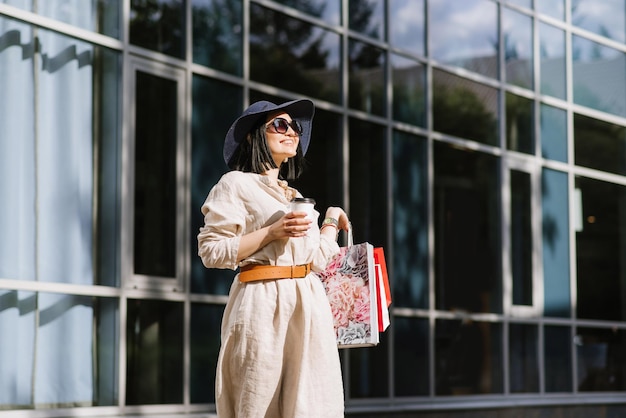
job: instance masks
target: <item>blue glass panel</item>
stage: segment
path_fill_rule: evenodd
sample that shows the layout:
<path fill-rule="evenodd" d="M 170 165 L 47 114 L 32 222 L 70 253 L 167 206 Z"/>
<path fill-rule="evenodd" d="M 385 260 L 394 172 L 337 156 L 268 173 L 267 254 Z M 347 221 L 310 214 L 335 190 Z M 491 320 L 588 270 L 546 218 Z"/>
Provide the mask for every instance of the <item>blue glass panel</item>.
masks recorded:
<path fill-rule="evenodd" d="M 626 116 L 626 57 L 625 53 L 578 36 L 572 36 L 574 99 L 575 103 L 581 105 L 620 116 Z"/>
<path fill-rule="evenodd" d="M 566 97 L 566 82 L 565 59 L 565 31 L 544 23 L 541 23 L 539 28 L 540 38 L 540 65 L 541 93 L 563 99 Z"/>
<path fill-rule="evenodd" d="M 528 16 L 505 8 L 502 13 L 503 36 L 505 59 L 505 82 L 530 89 L 533 88 L 533 48 L 532 19 Z"/>
<path fill-rule="evenodd" d="M 425 31 L 424 0 L 389 0 L 389 20 L 391 23 L 389 26 L 389 42 L 393 47 L 403 49 L 415 54 L 424 55 L 425 51 Z"/>
<path fill-rule="evenodd" d="M 619 42 L 626 42 L 626 0 L 572 0 L 571 4 L 572 24 L 586 30 Z M 539 0 L 538 1 L 545 2 L 545 0 Z"/>
<path fill-rule="evenodd" d="M 565 19 L 565 0 L 535 0 L 535 8 L 539 13 L 547 15 L 556 19 L 563 20 Z"/>
<path fill-rule="evenodd" d="M 385 0 L 348 0 L 348 12 L 349 26 L 350 30 L 356 31 L 366 36 L 380 40 L 384 40 L 385 34 Z"/>
<path fill-rule="evenodd" d="M 567 114 L 565 110 L 553 107 L 545 104 L 541 104 L 540 108 L 541 146 L 543 158 L 550 159 L 563 162 L 567 162 L 568 157 L 567 150 Z"/>
<path fill-rule="evenodd" d="M 529 9 L 532 7 L 532 0 L 504 0 L 508 3 L 512 4 Z M 547 0 L 542 0 L 545 1 Z"/>
<path fill-rule="evenodd" d="M 568 182 L 566 173 L 548 169 L 544 169 L 542 173 L 542 214 L 544 301 L 544 311 L 546 316 L 566 317 L 570 316 L 570 283 L 569 250 Z"/>
<path fill-rule="evenodd" d="M 395 131 L 393 141 L 393 199 L 394 203 L 393 226 L 394 249 L 393 254 L 393 266 L 394 278 L 392 282 L 394 297 L 394 305 L 428 309 L 428 223 L 427 210 L 428 206 L 427 195 L 427 143 L 423 138 L 408 134 Z"/>
<path fill-rule="evenodd" d="M 348 64 L 349 72 L 349 104 L 351 108 L 382 116 L 386 115 L 386 97 L 385 78 L 386 56 L 385 51 L 367 43 L 351 40 L 349 41 L 349 60 Z"/>
<path fill-rule="evenodd" d="M 429 24 L 430 40 L 430 53 L 434 59 L 444 64 L 461 67 L 493 78 L 498 78 L 498 34 L 497 3 L 487 0 L 465 0 L 461 2 L 457 0 L 442 0 L 429 3 L 431 24 Z"/>

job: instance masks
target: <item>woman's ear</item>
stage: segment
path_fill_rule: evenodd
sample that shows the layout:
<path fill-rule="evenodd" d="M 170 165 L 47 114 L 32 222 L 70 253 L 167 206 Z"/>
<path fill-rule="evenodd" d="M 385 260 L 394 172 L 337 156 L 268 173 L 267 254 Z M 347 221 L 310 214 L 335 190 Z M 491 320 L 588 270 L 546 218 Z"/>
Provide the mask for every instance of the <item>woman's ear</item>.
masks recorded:
<path fill-rule="evenodd" d="M 249 144 L 251 143 L 252 137 L 251 139 L 251 135 L 249 132 L 246 136 L 246 139 Z"/>

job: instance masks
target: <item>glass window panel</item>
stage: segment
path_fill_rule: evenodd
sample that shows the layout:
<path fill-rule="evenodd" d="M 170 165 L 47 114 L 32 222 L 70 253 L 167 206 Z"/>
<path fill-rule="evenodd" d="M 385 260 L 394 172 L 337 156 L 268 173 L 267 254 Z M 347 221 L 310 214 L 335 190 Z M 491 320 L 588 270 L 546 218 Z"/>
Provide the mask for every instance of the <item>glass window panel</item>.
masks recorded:
<path fill-rule="evenodd" d="M 527 8 L 527 9 L 531 9 L 532 5 L 532 0 L 504 0 L 508 3 Z M 542 1 L 547 1 L 545 0 L 539 0 Z"/>
<path fill-rule="evenodd" d="M 149 49 L 179 58 L 184 58 L 185 50 L 185 0 L 131 0 L 130 25 L 130 42 L 135 45 Z"/>
<path fill-rule="evenodd" d="M 389 396 L 389 369 L 388 365 L 389 349 L 389 333 L 380 333 L 380 344 L 374 347 L 360 348 L 357 350 L 350 350 L 349 361 L 350 381 L 348 399 L 363 398 L 380 398 Z"/>
<path fill-rule="evenodd" d="M 489 0 L 466 0 L 462 2 L 455 0 L 442 0 L 429 3 L 431 24 L 429 25 L 430 37 L 430 50 L 432 57 L 443 64 L 456 66 L 494 78 L 498 78 L 498 32 L 497 3 Z"/>
<path fill-rule="evenodd" d="M 387 152 L 385 133 L 384 127 L 379 125 L 350 118 L 349 124 L 350 140 L 349 168 L 350 200 L 349 211 L 354 231 L 354 238 L 355 242 L 367 241 L 376 246 L 386 247 L 388 206 L 386 158 Z"/>
<path fill-rule="evenodd" d="M 243 35 L 242 31 L 243 25 L 242 21 L 243 17 L 241 0 L 191 0 L 192 13 L 193 61 L 198 64 L 212 67 L 218 70 L 238 75 L 242 74 Z"/>
<path fill-rule="evenodd" d="M 135 300 L 129 299 L 127 307 L 127 323 L 126 336 L 127 342 L 126 399 L 127 405 L 156 404 L 178 404 L 183 402 L 183 336 L 184 332 L 183 319 L 183 303 L 152 300 Z"/>
<path fill-rule="evenodd" d="M 574 221 L 579 225 L 576 236 L 577 274 L 577 314 L 578 318 L 626 321 L 626 187 L 597 180 L 581 177 L 576 177 L 576 187 L 580 192 L 580 201 L 575 203 L 579 206 L 577 210 L 581 219 Z"/>
<path fill-rule="evenodd" d="M 135 150 L 135 188 L 134 211 L 134 273 L 165 277 L 176 277 L 176 203 L 177 191 L 176 168 L 177 118 L 178 99 L 177 94 L 177 85 L 175 81 L 140 71 L 136 71 Z"/>
<path fill-rule="evenodd" d="M 538 331 L 537 326 L 524 324 L 510 324 L 509 329 L 509 358 L 510 380 L 510 391 L 513 393 L 534 393 L 539 392 L 538 347 Z"/>
<path fill-rule="evenodd" d="M 532 89 L 533 87 L 533 70 L 534 65 L 533 54 L 533 31 L 532 17 L 504 8 L 502 13 L 503 37 L 505 58 L 505 80 L 509 83 L 522 87 Z"/>
<path fill-rule="evenodd" d="M 394 131 L 393 144 L 393 249 L 393 267 L 394 277 L 392 282 L 395 306 L 402 306 L 427 309 L 429 300 L 428 285 L 428 201 L 427 196 L 428 170 L 427 143 L 424 138 L 405 133 Z"/>
<path fill-rule="evenodd" d="M 602 391 L 606 392 L 626 390 L 626 351 L 626 331 L 615 328 L 607 329 L 578 328 L 576 339 L 576 359 L 578 366 L 578 390 L 582 392 Z"/>
<path fill-rule="evenodd" d="M 539 23 L 540 74 L 541 86 L 540 85 L 541 93 L 547 95 L 562 99 L 566 99 L 566 82 L 565 59 L 565 31 L 544 23 Z"/>
<path fill-rule="evenodd" d="M 499 159 L 490 155 L 460 149 L 443 143 L 435 142 L 434 149 L 434 189 L 435 269 L 436 303 L 437 309 L 450 310 L 463 310 L 475 312 L 501 312 L 501 243 Z"/>
<path fill-rule="evenodd" d="M 565 317 L 570 317 L 570 291 L 569 224 L 569 201 L 568 178 L 566 173 L 546 169 L 542 171 L 542 233 L 543 268 L 544 294 L 544 316 Z"/>
<path fill-rule="evenodd" d="M 542 156 L 544 158 L 564 162 L 568 161 L 567 121 L 567 114 L 565 110 L 553 107 L 542 103 L 540 106 L 540 128 Z"/>
<path fill-rule="evenodd" d="M 531 178 L 529 173 L 515 170 L 510 170 L 511 207 L 511 258 L 513 305 L 533 306 L 533 250 L 532 227 L 532 201 Z"/>
<path fill-rule="evenodd" d="M 100 250 L 115 254 L 115 241 L 111 234 L 98 234 L 104 227 L 113 234 L 117 219 L 116 196 L 119 191 L 118 154 L 120 135 L 118 118 L 120 70 L 119 54 L 69 37 L 0 17 L 0 92 L 0 230 L 6 239 L 0 240 L 0 277 L 21 280 L 49 281 L 89 285 L 95 282 L 111 285 L 116 283 L 114 269 L 94 281 L 94 266 L 103 260 Z M 104 216 L 110 223 L 93 225 L 96 201 L 101 209 L 110 211 Z M 94 250 L 95 240 L 103 245 Z M 111 199 L 107 203 L 100 200 L 105 196 Z M 98 163 L 94 162 L 96 155 L 101 159 Z"/>
<path fill-rule="evenodd" d="M 620 116 L 626 116 L 626 57 L 625 53 L 578 36 L 573 36 L 572 41 L 574 97 L 574 103 Z"/>
<path fill-rule="evenodd" d="M 379 40 L 384 40 L 385 36 L 385 0 L 348 0 L 348 9 L 349 29 Z"/>
<path fill-rule="evenodd" d="M 23 0 L 2 0 L 0 2 L 15 7 L 30 11 L 38 15 L 57 20 L 61 22 L 116 38 L 120 38 L 120 10 L 123 2 L 118 1 L 86 0 L 47 0 L 43 1 Z"/>
<path fill-rule="evenodd" d="M 212 305 L 191 303 L 190 332 L 190 403 L 215 403 L 215 380 L 218 356 L 220 345 L 220 334 L 221 322 L 224 309 L 224 305 Z"/>
<path fill-rule="evenodd" d="M 400 317 L 394 317 L 393 324 L 394 330 L 393 335 L 395 340 L 394 349 L 394 357 L 395 396 L 425 396 L 429 394 L 429 360 L 428 351 L 429 327 L 428 320 L 424 319 Z"/>
<path fill-rule="evenodd" d="M 538 12 L 549 16 L 559 20 L 565 20 L 565 0 L 535 0 L 535 7 Z"/>
<path fill-rule="evenodd" d="M 349 99 L 349 106 L 354 109 L 361 110 L 373 114 L 383 116 L 386 114 L 386 95 L 385 78 L 386 56 L 384 50 L 362 42 L 351 40 L 349 42 Z"/>
<path fill-rule="evenodd" d="M 572 392 L 572 339 L 570 327 L 552 326 L 544 326 L 544 339 L 545 391 L 549 393 L 558 392 Z"/>
<path fill-rule="evenodd" d="M 476 394 L 503 393 L 503 380 L 502 331 L 501 324 L 473 321 L 451 320 L 445 320 L 437 319 L 435 327 L 435 395 L 451 395 L 460 396 Z"/>
<path fill-rule="evenodd" d="M 496 89 L 480 83 L 474 82 L 441 70 L 433 69 L 433 124 L 435 130 L 458 137 L 472 140 L 489 145 L 499 146 L 497 127 L 498 109 L 498 93 Z"/>
<path fill-rule="evenodd" d="M 227 295 L 235 273 L 229 270 L 205 268 L 197 254 L 198 243 L 197 236 L 200 227 L 204 225 L 204 219 L 200 210 L 211 188 L 228 169 L 223 159 L 223 146 L 225 134 L 234 120 L 241 114 L 243 101 L 241 87 L 211 79 L 198 76 L 194 76 L 192 83 L 192 101 L 193 105 L 191 123 L 191 197 L 190 216 L 191 224 L 189 240 L 190 244 L 191 288 L 191 293 L 205 293 Z M 221 100 L 214 100 L 217 96 Z"/>
<path fill-rule="evenodd" d="M 575 163 L 578 165 L 622 175 L 626 174 L 626 127 L 598 120 L 585 116 L 574 114 L 574 133 Z"/>
<path fill-rule="evenodd" d="M 626 0 L 572 0 L 571 4 L 572 24 L 578 27 L 619 42 L 626 42 Z"/>
<path fill-rule="evenodd" d="M 535 152 L 534 130 L 535 126 L 534 121 L 534 101 L 530 99 L 507 92 L 506 95 L 506 119 L 507 149 L 525 153 L 533 155 Z"/>
<path fill-rule="evenodd" d="M 419 62 L 396 55 L 391 55 L 393 94 L 393 116 L 394 120 L 424 127 L 426 123 L 426 71 L 424 66 Z"/>
<path fill-rule="evenodd" d="M 340 37 L 336 34 L 305 22 L 251 3 L 250 10 L 250 79 L 270 84 L 276 87 L 337 103 L 340 102 L 341 83 L 340 62 Z"/>
<path fill-rule="evenodd" d="M 317 18 L 319 18 L 332 25 L 341 25 L 341 0 L 308 0 L 304 1 L 284 0 L 276 0 L 274 2 L 298 9 L 300 11 L 308 14 Z"/>
<path fill-rule="evenodd" d="M 389 26 L 389 42 L 393 47 L 402 49 L 414 54 L 421 55 L 425 55 L 425 11 L 424 0 L 389 0 L 389 20 L 391 23 Z"/>

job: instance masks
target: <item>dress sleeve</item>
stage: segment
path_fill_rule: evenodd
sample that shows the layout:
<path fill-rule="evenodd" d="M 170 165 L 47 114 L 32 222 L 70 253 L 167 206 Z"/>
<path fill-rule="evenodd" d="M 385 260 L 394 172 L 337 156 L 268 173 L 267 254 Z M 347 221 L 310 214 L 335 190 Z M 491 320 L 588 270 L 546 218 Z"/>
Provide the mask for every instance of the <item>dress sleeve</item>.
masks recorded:
<path fill-rule="evenodd" d="M 246 211 L 242 200 L 238 198 L 238 194 L 233 192 L 226 182 L 219 181 L 210 192 L 201 210 L 204 215 L 204 225 L 197 236 L 198 242 L 198 254 L 206 268 L 234 269 L 238 268 L 237 257 L 241 236 L 245 229 Z"/>
<path fill-rule="evenodd" d="M 324 235 L 320 234 L 319 250 L 314 253 L 314 257 L 311 261 L 312 265 L 312 270 L 316 272 L 323 271 L 335 255 L 339 253 L 339 246 L 336 241 L 329 238 Z"/>

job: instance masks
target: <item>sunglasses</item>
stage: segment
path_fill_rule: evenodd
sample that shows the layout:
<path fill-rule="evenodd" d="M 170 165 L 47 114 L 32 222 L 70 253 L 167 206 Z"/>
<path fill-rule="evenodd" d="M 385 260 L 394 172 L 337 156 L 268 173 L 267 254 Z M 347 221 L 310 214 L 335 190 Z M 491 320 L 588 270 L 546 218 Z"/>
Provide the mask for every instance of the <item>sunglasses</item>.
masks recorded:
<path fill-rule="evenodd" d="M 283 134 L 287 133 L 290 126 L 294 132 L 300 136 L 302 135 L 303 131 L 302 125 L 296 120 L 293 120 L 290 122 L 283 118 L 278 117 L 273 120 L 266 125 L 266 128 L 273 127 L 273 129 L 276 133 Z"/>

